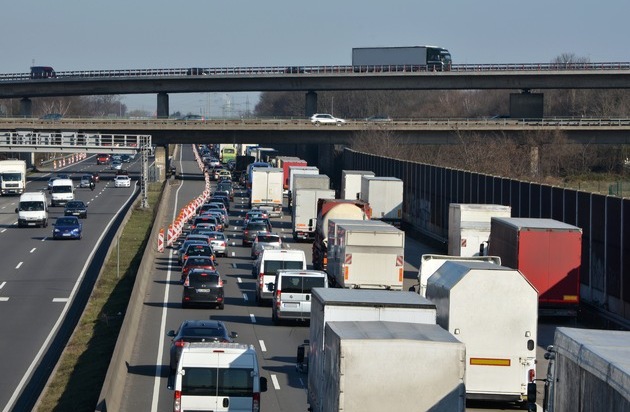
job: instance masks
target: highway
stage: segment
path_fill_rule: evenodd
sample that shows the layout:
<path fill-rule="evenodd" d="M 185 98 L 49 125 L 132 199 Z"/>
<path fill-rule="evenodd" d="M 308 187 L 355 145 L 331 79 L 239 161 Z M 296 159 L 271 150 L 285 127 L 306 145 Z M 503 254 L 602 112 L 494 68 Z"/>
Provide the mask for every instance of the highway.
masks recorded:
<path fill-rule="evenodd" d="M 49 208 L 49 226 L 45 228 L 17 228 L 17 215 L 15 211 L 20 197 L 0 197 L 0 248 L 2 255 L 0 262 L 0 320 L 0 360 L 3 372 L 0 376 L 0 410 L 7 412 L 11 410 L 31 410 L 80 314 L 87 298 L 100 269 L 114 232 L 128 206 L 138 193 L 134 184 L 131 188 L 113 188 L 113 173 L 104 166 L 97 166 L 92 155 L 85 160 L 57 171 L 70 174 L 77 186 L 83 173 L 89 171 L 99 171 L 101 179 L 93 192 L 88 188 L 76 188 L 75 197 L 88 203 L 88 218 L 83 220 L 83 238 L 79 240 L 52 240 L 52 222 L 64 212 L 62 207 Z M 28 176 L 27 191 L 46 190 L 49 173 L 35 173 Z M 132 179 L 138 180 L 139 162 L 124 165 L 132 171 Z"/>
<path fill-rule="evenodd" d="M 254 300 L 255 283 L 251 273 L 250 248 L 241 246 L 241 220 L 246 210 L 246 198 L 237 195 L 232 208 L 230 227 L 226 231 L 230 240 L 228 257 L 219 257 L 219 270 L 227 282 L 225 286 L 226 301 L 225 310 L 209 309 L 182 309 L 179 265 L 173 250 L 168 248 L 154 260 L 150 273 L 142 274 L 151 277 L 150 285 L 144 293 L 144 305 L 140 322 L 143 327 L 138 333 L 124 379 L 124 393 L 120 410 L 167 411 L 172 410 L 173 392 L 169 387 L 170 381 L 168 373 L 170 338 L 165 335 L 168 330 L 176 330 L 182 321 L 188 319 L 212 319 L 225 321 L 229 330 L 239 333 L 238 342 L 254 345 L 258 353 L 262 375 L 269 380 L 269 390 L 262 394 L 261 409 L 268 411 L 306 411 L 306 377 L 295 370 L 296 347 L 309 337 L 308 325 L 299 323 L 277 326 L 272 325 L 270 307 L 258 307 Z M 181 179 L 171 189 L 166 222 L 157 222 L 165 227 L 172 222 L 181 208 L 203 191 L 203 180 L 189 145 L 175 159 L 178 170 L 182 171 Z M 404 290 L 415 284 L 421 255 L 425 253 L 440 253 L 436 250 L 407 236 L 406 242 Z M 556 323 L 540 323 L 538 339 L 538 377 L 545 377 L 546 363 L 543 358 L 544 348 L 552 342 Z M 310 261 L 311 243 L 294 243 L 291 235 L 290 220 L 285 211 L 284 217 L 272 220 L 274 230 L 280 233 L 289 247 L 304 250 Z M 515 405 L 478 402 L 467 406 L 470 411 L 518 410 Z M 542 383 L 539 387 L 539 405 L 542 400 Z"/>

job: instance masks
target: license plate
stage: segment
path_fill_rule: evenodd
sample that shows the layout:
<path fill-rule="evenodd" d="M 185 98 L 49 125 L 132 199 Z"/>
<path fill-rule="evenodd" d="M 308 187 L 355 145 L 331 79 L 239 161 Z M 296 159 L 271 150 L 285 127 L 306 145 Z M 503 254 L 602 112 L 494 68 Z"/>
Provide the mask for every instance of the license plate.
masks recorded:
<path fill-rule="evenodd" d="M 295 308 L 299 307 L 299 305 L 298 303 L 286 302 L 285 304 L 284 302 L 284 307 L 289 308 Z"/>
<path fill-rule="evenodd" d="M 210 291 L 210 289 L 196 289 L 196 292 L 199 293 L 209 293 Z"/>
<path fill-rule="evenodd" d="M 63 236 L 71 236 L 71 233 L 63 233 Z"/>

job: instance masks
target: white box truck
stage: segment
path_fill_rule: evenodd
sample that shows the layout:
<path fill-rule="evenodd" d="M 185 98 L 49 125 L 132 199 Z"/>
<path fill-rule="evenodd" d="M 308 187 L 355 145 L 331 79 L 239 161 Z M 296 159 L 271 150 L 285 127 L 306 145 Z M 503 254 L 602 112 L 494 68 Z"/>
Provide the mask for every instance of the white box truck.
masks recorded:
<path fill-rule="evenodd" d="M 289 197 L 294 189 L 294 181 L 296 175 L 319 175 L 319 169 L 314 166 L 289 166 L 289 174 L 288 178 L 289 184 L 288 183 Z"/>
<path fill-rule="evenodd" d="M 282 217 L 283 189 L 282 183 L 283 175 L 282 169 L 278 168 L 253 167 L 251 173 L 252 173 L 251 180 L 252 184 L 251 188 L 250 207 L 258 206 L 265 207 L 270 212 L 270 216 Z"/>
<path fill-rule="evenodd" d="M 345 199 L 356 200 L 361 198 L 361 180 L 362 176 L 375 176 L 375 173 L 371 171 L 349 170 L 342 170 L 341 193 L 341 199 Z"/>
<path fill-rule="evenodd" d="M 549 352 L 545 356 L 549 361 L 545 387 L 547 404 L 542 406 L 546 412 L 573 412 L 626 411 L 630 410 L 630 332 L 622 331 L 581 329 L 560 327 L 555 330 L 554 344 L 548 348 Z"/>
<path fill-rule="evenodd" d="M 538 312 L 538 293 L 529 281 L 517 270 L 486 262 L 472 261 L 447 261 L 428 280 L 426 298 L 435 303 L 437 311 L 437 323 L 466 345 L 466 393 L 468 399 L 517 402 L 523 406 L 527 406 L 528 384 L 535 380 Z"/>
<path fill-rule="evenodd" d="M 311 315 L 309 332 L 307 368 L 308 372 L 309 403 L 311 398 L 310 388 L 314 388 L 324 380 L 324 362 L 326 323 L 336 321 L 379 321 L 430 324 L 435 324 L 436 316 L 435 304 L 412 292 L 399 292 L 376 290 L 354 290 L 330 288 L 316 288 L 312 289 Z"/>
<path fill-rule="evenodd" d="M 318 199 L 335 199 L 335 191 L 330 189 L 298 189 L 294 195 L 294 203 L 291 208 L 292 218 L 292 229 L 293 237 L 296 241 L 303 240 L 313 239 L 316 225 Z M 306 175 L 299 177 L 306 177 Z"/>
<path fill-rule="evenodd" d="M 19 195 L 25 192 L 26 184 L 26 164 L 25 160 L 12 159 L 8 160 L 0 160 L 0 193 L 2 196 L 7 195 Z"/>
<path fill-rule="evenodd" d="M 492 204 L 465 204 L 451 203 L 449 207 L 448 236 L 448 254 L 454 256 L 473 256 L 486 255 L 485 250 L 487 246 L 490 235 L 491 217 L 511 217 L 511 207 L 507 206 Z"/>
<path fill-rule="evenodd" d="M 480 261 L 492 263 L 497 265 L 501 265 L 501 261 L 500 257 L 494 256 L 482 256 L 466 257 L 445 255 L 427 254 L 423 254 L 421 258 L 420 266 L 418 274 L 418 293 L 422 296 L 426 296 L 426 288 L 429 277 L 433 274 L 447 261 Z"/>
<path fill-rule="evenodd" d="M 399 412 L 436 411 L 465 412 L 466 397 L 464 384 L 466 347 L 452 335 L 436 325 L 375 321 L 360 321 L 346 322 L 334 321 L 326 324 L 324 367 L 321 379 L 309 381 L 308 394 L 310 409 L 315 412 L 357 411 L 368 412 L 394 411 Z"/>
<path fill-rule="evenodd" d="M 332 234 L 336 237 L 333 244 L 330 239 L 328 245 L 328 262 L 327 271 L 331 277 L 330 283 L 337 287 L 348 288 L 402 290 L 404 271 L 404 253 L 405 235 L 403 231 L 383 222 L 377 221 L 366 221 L 338 224 L 334 219 L 329 222 L 329 239 Z"/>
<path fill-rule="evenodd" d="M 375 219 L 390 223 L 397 227 L 401 227 L 402 219 L 403 193 L 403 181 L 397 178 L 391 177 L 380 177 L 362 176 L 361 181 L 361 199 L 369 203 L 372 210 L 372 215 L 371 219 Z"/>

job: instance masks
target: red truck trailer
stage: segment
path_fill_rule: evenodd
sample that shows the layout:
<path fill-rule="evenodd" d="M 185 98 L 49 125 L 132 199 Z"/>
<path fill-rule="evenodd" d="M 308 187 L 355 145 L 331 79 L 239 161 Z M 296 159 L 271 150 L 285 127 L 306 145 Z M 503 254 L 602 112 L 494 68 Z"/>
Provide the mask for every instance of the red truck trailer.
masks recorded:
<path fill-rule="evenodd" d="M 502 265 L 521 271 L 539 293 L 539 315 L 544 316 L 576 316 L 580 300 L 580 281 L 582 229 L 553 219 L 492 217 L 488 255 L 501 257 Z"/>

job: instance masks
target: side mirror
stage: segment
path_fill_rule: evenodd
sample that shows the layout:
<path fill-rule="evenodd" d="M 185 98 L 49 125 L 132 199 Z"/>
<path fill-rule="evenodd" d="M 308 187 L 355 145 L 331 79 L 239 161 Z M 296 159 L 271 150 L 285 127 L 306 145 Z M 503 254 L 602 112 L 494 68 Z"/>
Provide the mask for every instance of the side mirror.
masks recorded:
<path fill-rule="evenodd" d="M 169 337 L 173 337 L 175 336 L 175 332 L 174 330 L 170 330 L 167 332 L 167 336 Z"/>
<path fill-rule="evenodd" d="M 238 333 L 234 332 L 231 332 L 230 335 L 230 337 L 234 339 L 237 338 L 238 338 Z"/>
<path fill-rule="evenodd" d="M 17 207 L 15 210 L 15 213 L 19 213 L 19 209 Z"/>
<path fill-rule="evenodd" d="M 264 377 L 260 377 L 260 392 L 266 392 L 268 389 L 267 379 Z"/>

